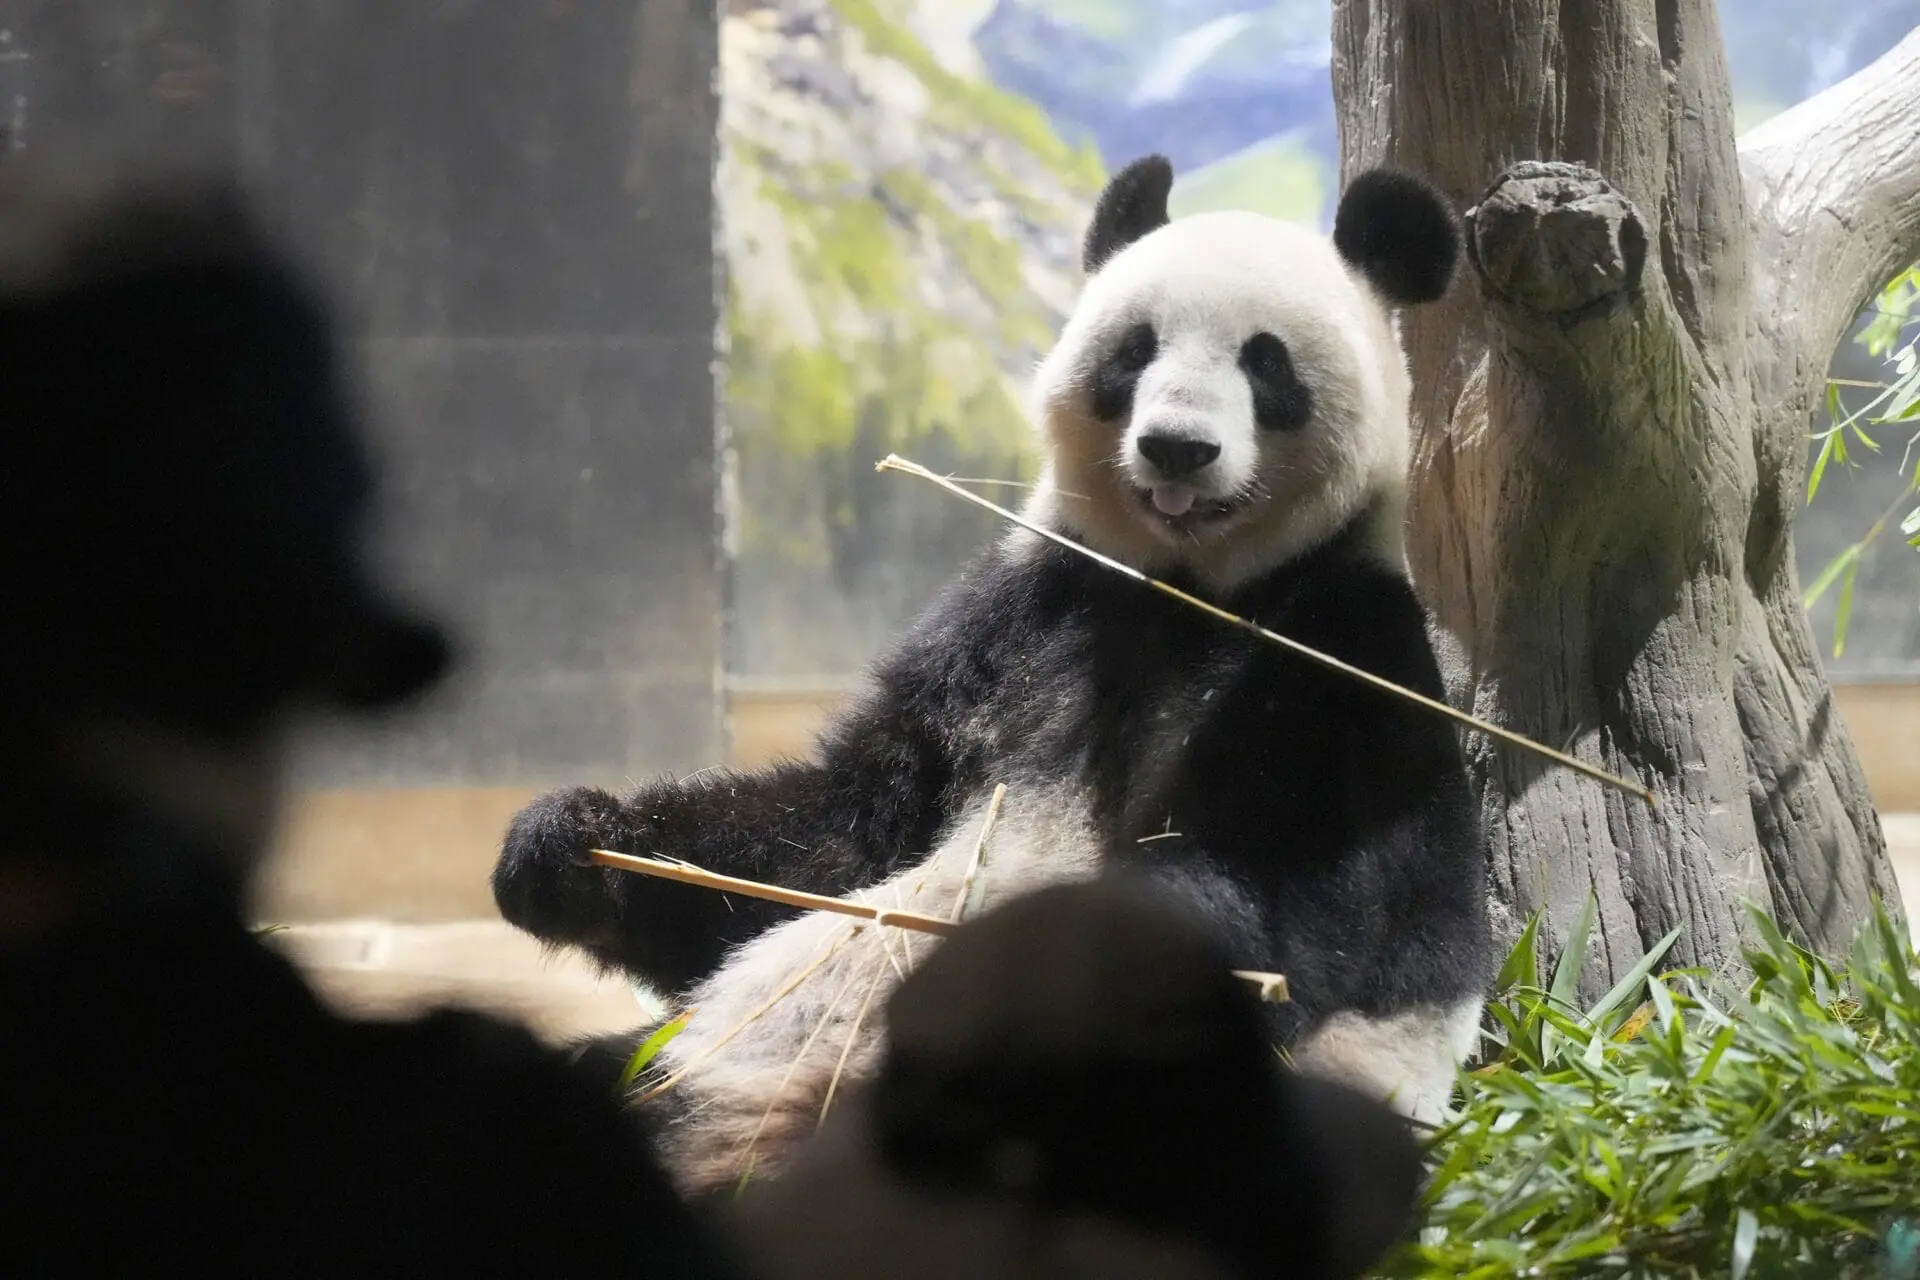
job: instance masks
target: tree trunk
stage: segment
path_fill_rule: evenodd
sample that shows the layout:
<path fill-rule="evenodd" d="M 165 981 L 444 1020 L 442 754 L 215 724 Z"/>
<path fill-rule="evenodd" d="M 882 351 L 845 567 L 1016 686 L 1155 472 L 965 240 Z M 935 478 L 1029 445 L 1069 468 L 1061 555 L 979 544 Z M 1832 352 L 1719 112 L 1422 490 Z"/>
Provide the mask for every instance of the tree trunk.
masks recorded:
<path fill-rule="evenodd" d="M 1592 891 L 1600 914 L 1582 991 L 1595 995 L 1668 929 L 1684 926 L 1674 962 L 1720 967 L 1752 936 L 1743 902 L 1769 909 L 1791 935 L 1825 955 L 1841 953 L 1877 894 L 1898 911 L 1897 885 L 1852 743 L 1836 709 L 1801 602 L 1790 535 L 1805 483 L 1808 423 L 1834 349 L 1874 290 L 1920 253 L 1920 31 L 1854 78 L 1780 116 L 1735 146 L 1728 75 L 1712 0 L 1335 0 L 1334 77 L 1345 174 L 1388 162 L 1430 175 L 1466 213 L 1472 273 L 1445 303 L 1405 322 L 1415 389 L 1410 555 L 1417 584 L 1432 611 L 1455 705 L 1651 786 L 1657 807 L 1477 736 L 1468 745 L 1492 847 L 1495 908 L 1510 931 L 1542 906 L 1557 939 Z"/>

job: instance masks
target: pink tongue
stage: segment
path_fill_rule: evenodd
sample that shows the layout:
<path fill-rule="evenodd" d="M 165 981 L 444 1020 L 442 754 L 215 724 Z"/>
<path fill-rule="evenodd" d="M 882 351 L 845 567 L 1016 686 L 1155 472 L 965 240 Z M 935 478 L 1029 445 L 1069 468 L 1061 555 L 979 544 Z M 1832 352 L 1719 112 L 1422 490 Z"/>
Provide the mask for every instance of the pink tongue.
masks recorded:
<path fill-rule="evenodd" d="M 1176 484 L 1166 484 L 1152 487 L 1151 493 L 1153 504 L 1162 513 L 1171 517 L 1177 517 L 1186 513 L 1192 506 L 1195 495 L 1193 490 L 1188 486 Z"/>

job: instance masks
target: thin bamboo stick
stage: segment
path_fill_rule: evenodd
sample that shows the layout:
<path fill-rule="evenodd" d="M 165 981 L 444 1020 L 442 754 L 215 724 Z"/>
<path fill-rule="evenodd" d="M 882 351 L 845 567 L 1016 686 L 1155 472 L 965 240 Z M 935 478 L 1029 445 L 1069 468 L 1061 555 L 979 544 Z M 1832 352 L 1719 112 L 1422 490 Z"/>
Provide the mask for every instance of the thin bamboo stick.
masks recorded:
<path fill-rule="evenodd" d="M 924 479 L 969 502 L 1136 581 L 1328 667 L 1358 679 L 1501 740 L 1514 744 L 1646 801 L 1650 806 L 1658 803 L 1654 791 L 1524 736 L 1473 716 L 1279 634 L 1063 536 L 974 493 L 917 463 L 891 454 L 875 466 L 877 471 L 893 471 Z"/>
<path fill-rule="evenodd" d="M 968 909 L 979 905 L 972 900 L 976 879 L 981 868 L 985 849 L 1005 798 L 1007 790 L 1005 783 L 999 783 L 993 792 L 967 868 L 949 915 L 950 921 L 957 924 Z"/>
<path fill-rule="evenodd" d="M 883 908 L 864 903 L 788 889 L 766 883 L 709 872 L 687 864 L 602 850 L 591 850 L 587 857 L 599 865 L 724 892 L 729 892 L 808 910 L 826 911 L 870 921 L 878 925 L 943 936 L 949 936 L 958 926 L 952 921 L 914 912 Z M 1273 973 L 1236 970 L 1234 975 L 1254 986 L 1261 1000 L 1283 1004 L 1290 999 L 1285 976 Z"/>

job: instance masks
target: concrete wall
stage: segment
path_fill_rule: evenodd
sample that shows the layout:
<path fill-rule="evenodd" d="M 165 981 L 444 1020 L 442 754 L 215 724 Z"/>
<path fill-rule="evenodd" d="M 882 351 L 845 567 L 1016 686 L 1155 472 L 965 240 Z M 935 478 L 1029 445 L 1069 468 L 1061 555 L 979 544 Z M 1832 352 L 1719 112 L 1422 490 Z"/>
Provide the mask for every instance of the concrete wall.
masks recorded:
<path fill-rule="evenodd" d="M 323 734 L 300 768 L 313 787 L 487 788 L 688 768 L 723 751 L 719 674 L 723 576 L 716 497 L 714 199 L 716 12 L 709 0 L 600 0 L 591 4 L 386 0 L 0 0 L 0 119 L 9 149 L 35 156 L 100 145 L 146 158 L 237 166 L 335 296 L 388 485 L 379 548 L 399 578 L 452 622 L 466 648 L 463 670 L 428 705 L 371 733 Z"/>

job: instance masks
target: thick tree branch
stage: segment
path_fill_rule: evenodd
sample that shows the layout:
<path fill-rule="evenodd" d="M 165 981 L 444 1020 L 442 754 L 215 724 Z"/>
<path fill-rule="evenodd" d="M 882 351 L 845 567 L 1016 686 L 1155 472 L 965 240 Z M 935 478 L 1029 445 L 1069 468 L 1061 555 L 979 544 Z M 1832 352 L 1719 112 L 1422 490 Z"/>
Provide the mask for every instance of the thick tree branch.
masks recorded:
<path fill-rule="evenodd" d="M 1894 48 L 1860 72 L 1752 130 L 1739 141 L 1739 155 L 1748 208 L 1756 224 L 1757 315 L 1798 317 L 1799 350 L 1790 353 L 1824 370 L 1836 345 L 1875 291 L 1920 254 L 1920 31 L 1916 29 Z"/>
<path fill-rule="evenodd" d="M 1647 218 L 1625 192 L 1586 165 L 1529 160 L 1504 171 L 1466 214 L 1468 255 L 1479 278 L 1481 302 L 1498 354 L 1487 375 L 1496 404 L 1548 406 L 1544 419 L 1524 412 L 1494 414 L 1487 427 L 1510 457 L 1587 491 L 1612 494 L 1606 503 L 1555 502 L 1551 522 L 1570 543 L 1563 563 L 1583 578 L 1586 560 L 1576 549 L 1598 535 L 1629 545 L 1652 535 L 1698 544 L 1717 494 L 1708 484 L 1675 486 L 1672 479 L 1707 471 L 1718 433 L 1712 425 L 1727 415 L 1658 262 L 1651 259 Z M 1622 476 L 1650 470 L 1657 481 L 1641 490 L 1621 488 Z"/>
<path fill-rule="evenodd" d="M 1496 903 L 1511 926 L 1543 906 L 1555 931 L 1597 893 L 1599 960 L 1582 979 L 1596 996 L 1654 937 L 1683 924 L 1682 962 L 1718 965 L 1735 957 L 1750 928 L 1742 903 L 1767 902 L 1796 937 L 1835 955 L 1892 874 L 1851 744 L 1838 720 L 1798 594 L 1790 534 L 1802 495 L 1808 410 L 1837 340 L 1866 294 L 1920 248 L 1920 137 L 1898 110 L 1897 82 L 1920 73 L 1920 35 L 1861 77 L 1750 139 L 1745 180 L 1732 134 L 1731 97 L 1713 0 L 1474 0 L 1334 0 L 1334 76 L 1344 175 L 1384 161 L 1426 172 L 1466 210 L 1477 283 L 1403 320 L 1414 389 L 1409 561 L 1442 643 L 1450 700 L 1644 780 L 1661 794 L 1658 810 L 1622 806 L 1576 779 L 1468 746 L 1492 847 Z"/>
<path fill-rule="evenodd" d="M 1636 208 L 1600 175 L 1576 164 L 1528 162 L 1506 172 L 1467 216 L 1472 231 L 1467 247 L 1481 278 L 1493 295 L 1509 305 L 1559 317 L 1569 317 L 1636 294 L 1641 286 L 1647 251 L 1646 229 Z"/>

